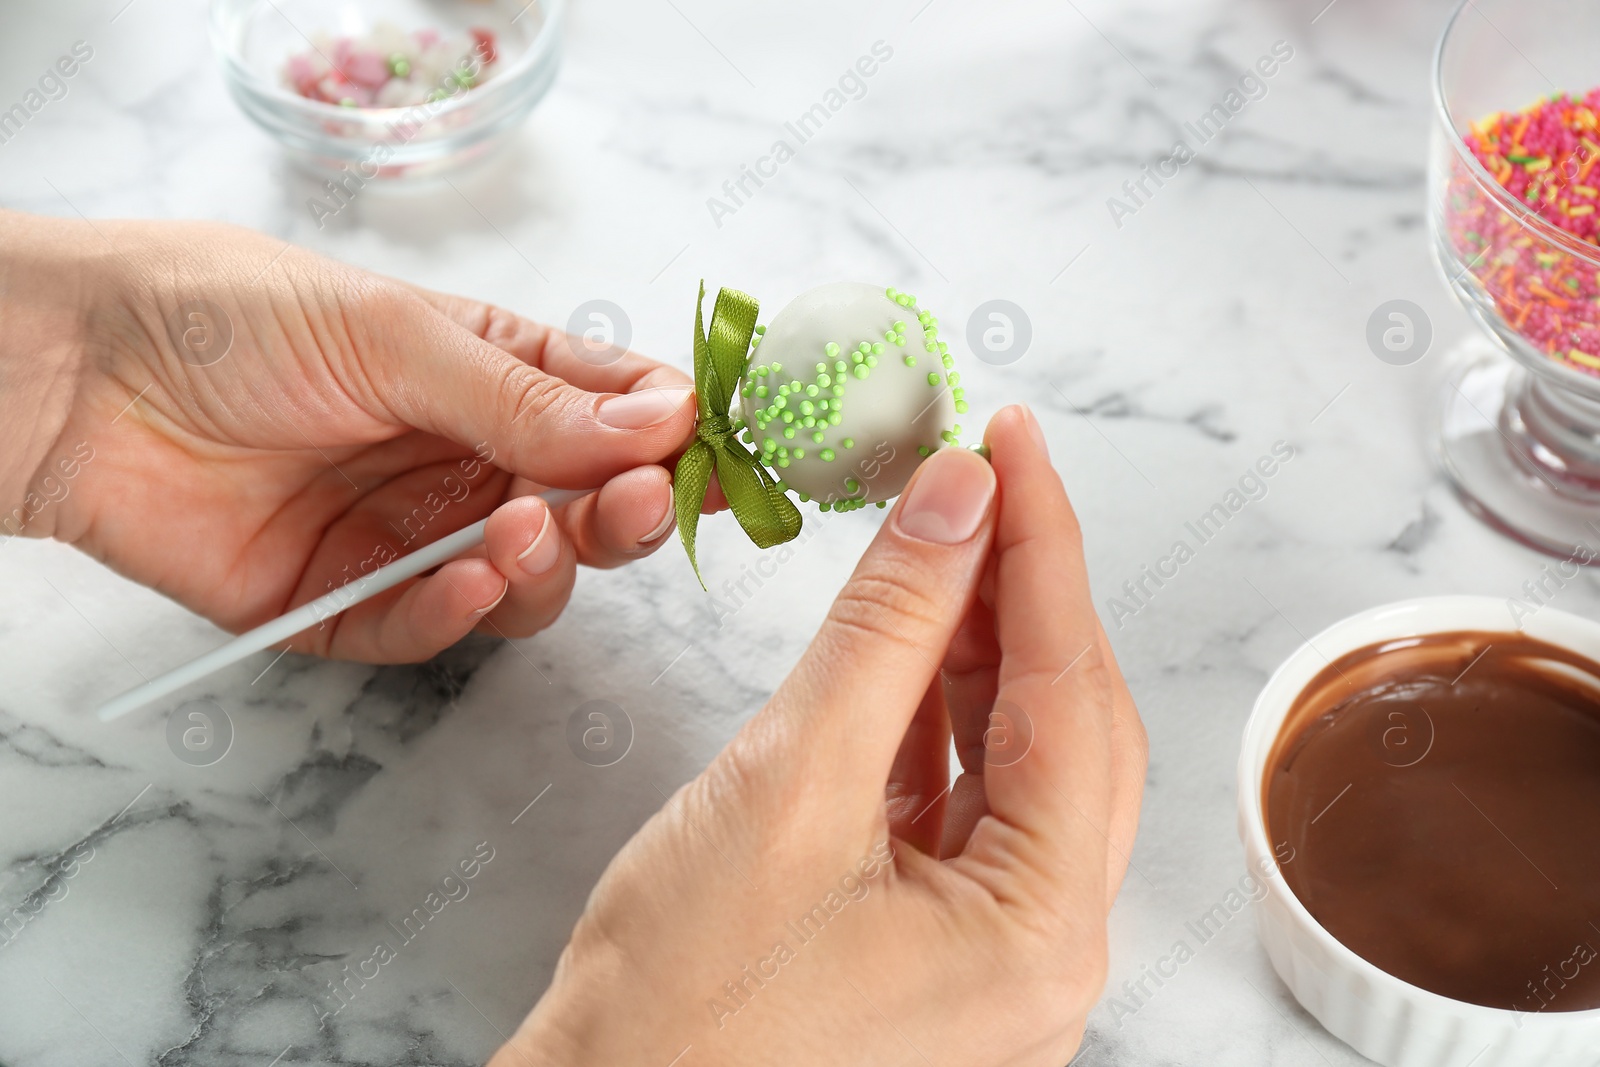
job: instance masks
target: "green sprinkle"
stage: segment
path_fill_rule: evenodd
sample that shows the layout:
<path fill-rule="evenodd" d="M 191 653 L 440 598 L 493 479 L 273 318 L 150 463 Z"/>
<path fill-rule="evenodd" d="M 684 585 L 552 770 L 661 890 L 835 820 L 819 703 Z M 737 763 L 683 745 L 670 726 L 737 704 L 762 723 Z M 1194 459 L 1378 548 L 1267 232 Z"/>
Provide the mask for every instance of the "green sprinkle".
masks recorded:
<path fill-rule="evenodd" d="M 907 324 L 902 320 L 898 320 L 893 323 L 893 328 L 896 332 L 901 333 L 905 332 L 907 328 Z"/>
<path fill-rule="evenodd" d="M 930 386 L 937 386 L 939 383 L 940 377 L 937 372 L 929 372 L 927 376 L 927 381 Z"/>
<path fill-rule="evenodd" d="M 794 422 L 796 417 L 793 411 L 789 410 L 785 410 L 779 413 L 779 416 L 783 422 L 787 424 Z"/>
<path fill-rule="evenodd" d="M 952 394 L 955 400 L 960 400 L 965 398 L 965 390 L 961 387 L 957 387 L 952 390 Z M 952 375 L 952 379 L 956 376 Z"/>
<path fill-rule="evenodd" d="M 793 439 L 796 433 L 795 428 L 791 425 L 783 427 L 782 433 L 785 439 Z"/>
<path fill-rule="evenodd" d="M 786 456 L 778 457 L 777 464 L 780 468 L 787 468 L 790 464 L 790 459 Z"/>
<path fill-rule="evenodd" d="M 782 365 L 779 363 L 774 362 L 774 363 L 770 365 L 772 373 L 775 374 L 779 373 L 782 369 Z"/>
<path fill-rule="evenodd" d="M 860 487 L 860 483 L 853 477 L 847 477 L 844 484 L 847 492 L 854 493 L 858 491 Z"/>
<path fill-rule="evenodd" d="M 744 397 L 748 397 L 751 396 L 753 386 L 747 382 L 742 388 L 741 392 Z"/>
<path fill-rule="evenodd" d="M 954 364 L 954 359 L 946 353 L 942 358 L 943 366 L 948 370 L 953 368 Z"/>
<path fill-rule="evenodd" d="M 832 387 L 831 391 L 834 397 L 841 398 L 844 394 L 844 388 L 842 384 L 837 384 Z"/>
<path fill-rule="evenodd" d="M 767 377 L 769 374 L 769 368 L 765 365 L 761 365 L 754 368 L 754 374 L 758 377 Z"/>
<path fill-rule="evenodd" d="M 814 426 L 817 420 L 812 416 L 808 415 L 801 419 L 801 425 L 806 428 L 810 428 Z"/>
<path fill-rule="evenodd" d="M 842 420 L 842 415 L 839 411 L 834 411 L 829 414 L 828 419 L 829 425 L 838 425 Z"/>
<path fill-rule="evenodd" d="M 881 500 L 876 502 L 876 507 L 879 509 L 885 509 L 887 506 L 887 501 Z"/>
<path fill-rule="evenodd" d="M 819 373 L 816 382 L 819 389 L 828 389 L 832 384 L 832 378 L 826 373 Z"/>
<path fill-rule="evenodd" d="M 760 335 L 764 335 L 767 328 L 765 325 L 757 324 L 754 329 L 755 334 Z"/>
<path fill-rule="evenodd" d="M 872 353 L 876 355 L 882 355 L 885 350 L 884 346 L 881 342 L 872 344 L 871 349 Z"/>
<path fill-rule="evenodd" d="M 829 512 L 831 509 L 830 503 L 826 501 L 819 502 L 819 510 L 823 512 Z"/>
<path fill-rule="evenodd" d="M 746 429 L 741 433 L 740 437 L 743 442 L 747 444 L 753 444 L 754 439 L 752 431 Z"/>
<path fill-rule="evenodd" d="M 960 382 L 960 374 L 957 372 L 953 372 L 948 375 L 947 380 L 951 386 L 957 386 Z"/>
<path fill-rule="evenodd" d="M 963 400 L 957 400 L 954 406 L 957 413 L 964 414 L 969 410 L 969 406 L 967 402 Z"/>
<path fill-rule="evenodd" d="M 904 364 L 909 367 L 915 367 L 917 362 L 914 354 L 908 354 L 903 357 Z"/>
<path fill-rule="evenodd" d="M 808 384 L 805 389 L 805 394 L 809 397 L 815 397 L 819 394 L 820 390 L 819 386 L 815 384 Z"/>
<path fill-rule="evenodd" d="M 840 348 L 837 343 L 830 341 L 824 346 L 824 350 L 827 356 L 831 358 L 835 357 L 839 354 Z"/>
<path fill-rule="evenodd" d="M 834 371 L 838 374 L 843 374 L 848 372 L 850 364 L 846 360 L 840 359 L 834 363 Z"/>
<path fill-rule="evenodd" d="M 771 437 L 763 439 L 762 446 L 763 451 L 768 453 L 775 452 L 778 446 L 776 440 Z"/>
<path fill-rule="evenodd" d="M 896 303 L 903 307 L 909 307 L 913 302 L 910 297 L 904 294 L 898 294 L 893 297 Z"/>
<path fill-rule="evenodd" d="M 811 401 L 807 400 L 800 403 L 800 411 L 802 415 L 809 416 L 815 413 L 815 406 Z"/>
<path fill-rule="evenodd" d="M 805 452 L 803 448 L 797 448 L 793 450 L 792 454 L 795 459 L 803 459 L 805 456 Z"/>
<path fill-rule="evenodd" d="M 788 403 L 788 396 L 781 391 L 774 401 L 773 406 L 781 410 L 786 408 Z"/>
<path fill-rule="evenodd" d="M 769 390 L 767 386 L 763 385 L 757 385 L 755 389 L 755 394 L 757 398 L 766 398 L 769 394 Z"/>
<path fill-rule="evenodd" d="M 824 434 L 822 430 L 813 431 L 812 438 L 815 443 L 820 444 L 824 442 Z"/>
<path fill-rule="evenodd" d="M 847 449 L 852 449 L 855 445 L 855 441 L 853 437 L 845 437 L 842 442 L 842 446 Z"/>
<path fill-rule="evenodd" d="M 800 502 L 805 503 L 809 502 L 811 499 L 809 495 L 803 492 L 799 492 L 797 495 Z"/>
<path fill-rule="evenodd" d="M 892 300 L 896 299 L 899 295 L 897 290 L 893 287 L 888 287 L 885 291 L 885 296 Z"/>
<path fill-rule="evenodd" d="M 823 448 L 819 454 L 821 459 L 825 462 L 832 462 L 836 458 L 836 454 L 831 448 Z"/>
<path fill-rule="evenodd" d="M 868 375 L 870 371 L 868 366 L 865 364 L 858 364 L 854 371 L 855 376 L 860 379 L 865 379 Z"/>
<path fill-rule="evenodd" d="M 919 445 L 917 450 L 919 457 L 927 457 L 930 453 L 930 449 L 926 446 Z"/>
<path fill-rule="evenodd" d="M 403 78 L 408 77 L 412 68 L 410 62 L 403 53 L 394 53 L 389 57 L 388 67 L 392 76 Z"/>

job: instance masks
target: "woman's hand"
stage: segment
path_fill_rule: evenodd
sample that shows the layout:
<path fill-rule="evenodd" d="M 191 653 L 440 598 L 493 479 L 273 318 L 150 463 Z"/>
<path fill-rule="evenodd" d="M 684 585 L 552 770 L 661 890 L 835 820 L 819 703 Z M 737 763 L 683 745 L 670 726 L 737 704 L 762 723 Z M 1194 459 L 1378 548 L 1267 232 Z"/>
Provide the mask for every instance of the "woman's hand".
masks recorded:
<path fill-rule="evenodd" d="M 936 452 L 917 473 L 793 674 L 702 775 L 683 787 L 617 856 L 591 896 L 546 994 L 491 1067 L 604 1064 L 707 1065 L 926 1064 L 1061 1066 L 1076 1050 L 1106 970 L 1106 917 L 1124 873 L 1135 830 L 1145 763 L 1144 732 L 1091 606 L 1077 523 L 1030 412 L 1010 407 L 988 427 L 992 466 L 966 450 Z M 963 772 L 948 791 L 946 768 L 952 729 Z"/>
<path fill-rule="evenodd" d="M 662 465 L 692 434 L 694 404 L 686 376 L 631 353 L 603 366 L 590 365 L 566 335 L 480 303 L 413 289 L 250 232 L 218 225 L 61 221 L 0 212 L 0 419 L 6 462 L 0 473 L 0 529 L 58 537 L 234 631 L 249 628 L 487 515 L 486 547 L 346 612 L 293 641 L 296 650 L 374 662 L 420 661 L 477 628 L 522 637 L 551 623 L 567 601 L 577 563 L 610 567 L 653 551 L 672 531 L 670 475 Z M 552 513 L 532 492 L 545 486 L 601 489 Z"/>

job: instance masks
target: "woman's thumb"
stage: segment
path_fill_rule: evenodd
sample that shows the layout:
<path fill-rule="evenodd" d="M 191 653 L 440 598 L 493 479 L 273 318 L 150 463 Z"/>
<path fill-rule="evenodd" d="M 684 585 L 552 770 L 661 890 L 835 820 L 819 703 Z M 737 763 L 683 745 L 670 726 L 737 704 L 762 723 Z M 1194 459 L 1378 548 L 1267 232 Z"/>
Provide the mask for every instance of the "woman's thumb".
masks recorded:
<path fill-rule="evenodd" d="M 789 766 L 808 774 L 824 774 L 834 782 L 881 793 L 899 743 L 925 691 L 937 675 L 947 649 L 972 600 L 989 551 L 995 511 L 996 476 L 986 460 L 967 449 L 941 449 L 923 463 L 833 605 L 816 638 L 762 714 L 786 751 L 777 755 Z"/>

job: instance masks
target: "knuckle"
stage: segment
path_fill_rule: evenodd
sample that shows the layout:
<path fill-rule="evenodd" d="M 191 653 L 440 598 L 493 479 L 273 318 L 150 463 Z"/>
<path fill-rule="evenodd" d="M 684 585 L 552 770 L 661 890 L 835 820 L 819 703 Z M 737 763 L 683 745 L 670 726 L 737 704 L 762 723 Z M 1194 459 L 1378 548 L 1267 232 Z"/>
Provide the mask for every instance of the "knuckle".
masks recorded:
<path fill-rule="evenodd" d="M 501 387 L 505 400 L 504 407 L 513 421 L 520 423 L 524 418 L 537 419 L 549 412 L 561 402 L 564 387 L 561 381 L 524 364 L 513 364 L 505 369 Z"/>
<path fill-rule="evenodd" d="M 335 305 L 345 322 L 353 325 L 363 323 L 394 328 L 411 321 L 420 313 L 431 310 L 419 296 L 387 280 L 358 271 L 340 270 L 330 288 L 335 292 Z"/>
<path fill-rule="evenodd" d="M 902 562 L 889 562 L 871 566 L 854 575 L 839 592 L 829 613 L 828 623 L 840 630 L 862 634 L 874 639 L 891 639 L 915 644 L 919 636 L 937 627 L 943 613 L 939 599 L 923 588 L 916 569 Z"/>
<path fill-rule="evenodd" d="M 497 305 L 487 304 L 480 306 L 474 326 L 475 330 L 482 339 L 503 350 L 515 353 L 522 352 L 529 348 L 533 339 L 531 326 L 525 319 Z"/>

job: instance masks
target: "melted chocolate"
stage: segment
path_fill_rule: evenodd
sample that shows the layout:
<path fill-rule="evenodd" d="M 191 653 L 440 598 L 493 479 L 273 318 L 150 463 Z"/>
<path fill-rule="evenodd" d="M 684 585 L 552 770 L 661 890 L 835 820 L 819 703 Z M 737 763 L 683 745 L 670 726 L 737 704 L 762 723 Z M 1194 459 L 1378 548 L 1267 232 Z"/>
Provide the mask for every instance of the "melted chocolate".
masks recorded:
<path fill-rule="evenodd" d="M 1291 889 L 1327 932 L 1371 963 L 1412 984 L 1456 1000 L 1525 1012 L 1600 1008 L 1600 663 L 1516 633 L 1458 632 L 1388 642 L 1346 654 L 1320 673 L 1296 699 L 1274 745 L 1263 795 L 1270 840 L 1291 844 L 1295 852 L 1280 867 Z"/>

